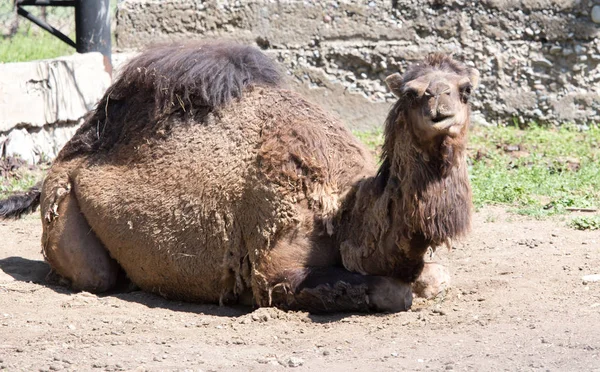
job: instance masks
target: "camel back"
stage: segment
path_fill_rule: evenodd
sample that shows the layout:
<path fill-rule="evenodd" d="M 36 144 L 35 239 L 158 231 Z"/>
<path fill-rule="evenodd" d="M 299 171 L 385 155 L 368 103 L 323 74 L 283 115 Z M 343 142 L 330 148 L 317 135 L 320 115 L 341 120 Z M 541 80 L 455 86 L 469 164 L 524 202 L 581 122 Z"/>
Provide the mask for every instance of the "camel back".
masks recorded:
<path fill-rule="evenodd" d="M 243 91 L 251 86 L 280 86 L 283 80 L 277 66 L 257 48 L 237 44 L 220 42 L 221 43 L 196 43 L 159 46 L 149 49 L 130 61 L 73 138 L 62 150 L 57 158 L 65 160 L 86 153 L 108 150 L 118 142 L 128 142 L 132 137 L 147 134 L 155 135 L 159 127 L 164 127 L 166 120 L 174 115 L 181 116 L 193 116 L 199 120 L 208 113 L 242 97 Z"/>

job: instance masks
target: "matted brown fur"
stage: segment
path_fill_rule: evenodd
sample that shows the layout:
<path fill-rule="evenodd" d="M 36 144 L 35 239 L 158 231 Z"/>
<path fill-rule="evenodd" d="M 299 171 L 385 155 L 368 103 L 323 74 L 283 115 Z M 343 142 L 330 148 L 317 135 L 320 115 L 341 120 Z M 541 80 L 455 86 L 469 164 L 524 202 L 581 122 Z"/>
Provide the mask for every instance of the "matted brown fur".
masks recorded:
<path fill-rule="evenodd" d="M 470 191 L 462 156 L 468 122 L 459 124 L 461 135 L 434 135 L 430 141 L 419 138 L 409 118 L 420 117 L 417 107 L 428 99 L 400 98 L 386 122 L 385 160 L 378 172 L 368 152 L 339 121 L 280 85 L 277 69 L 258 49 L 219 43 L 168 46 L 144 52 L 127 66 L 95 110 L 56 159 L 42 188 L 43 250 L 53 269 L 80 289 L 103 291 L 115 284 L 117 263 L 140 288 L 168 297 L 192 301 L 231 303 L 249 295 L 256 305 L 320 311 L 397 311 L 411 307 L 410 283 L 416 279 L 423 265 L 423 256 L 428 246 L 434 247 L 467 231 L 470 214 Z M 453 84 L 463 77 L 461 70 L 446 71 L 459 65 L 442 56 L 428 58 L 423 66 L 409 70 L 406 77 L 424 67 L 432 80 Z M 457 109 L 463 117 L 466 99 Z"/>

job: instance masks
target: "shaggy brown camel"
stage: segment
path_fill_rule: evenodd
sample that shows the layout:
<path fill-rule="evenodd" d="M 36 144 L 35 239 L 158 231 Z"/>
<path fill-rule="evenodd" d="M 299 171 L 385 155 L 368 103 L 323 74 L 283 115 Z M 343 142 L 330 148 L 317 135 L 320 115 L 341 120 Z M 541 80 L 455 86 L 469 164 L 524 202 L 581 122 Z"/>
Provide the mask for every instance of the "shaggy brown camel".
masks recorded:
<path fill-rule="evenodd" d="M 293 92 L 283 88 L 277 67 L 256 48 L 225 43 L 162 46 L 145 52 L 129 63 L 73 138 L 63 148 L 46 177 L 41 190 L 0 202 L 0 215 L 14 216 L 40 203 L 43 222 L 42 250 L 52 269 L 78 289 L 101 293 L 114 287 L 123 271 L 136 286 L 172 299 L 225 304 L 250 301 L 257 305 L 321 312 L 342 311 L 399 311 L 408 309 L 412 302 L 411 285 L 423 271 L 425 250 L 439 246 L 469 230 L 471 199 L 464 154 L 470 111 L 467 100 L 478 79 L 477 71 L 438 53 L 409 68 L 403 76 L 394 73 L 385 80 L 398 98 L 386 121 L 382 164 L 378 170 L 368 152 L 339 121 Z M 430 272 L 422 281 L 434 281 Z"/>

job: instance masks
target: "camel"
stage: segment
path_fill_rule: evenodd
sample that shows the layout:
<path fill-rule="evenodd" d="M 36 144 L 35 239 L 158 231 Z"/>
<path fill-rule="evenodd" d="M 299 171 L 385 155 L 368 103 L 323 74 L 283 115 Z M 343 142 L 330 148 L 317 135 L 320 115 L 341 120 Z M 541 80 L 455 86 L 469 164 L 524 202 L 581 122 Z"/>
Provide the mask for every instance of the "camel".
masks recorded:
<path fill-rule="evenodd" d="M 42 251 L 52 270 L 75 289 L 99 293 L 114 289 L 125 276 L 139 288 L 171 299 L 223 305 L 241 303 L 313 312 L 394 312 L 411 308 L 414 282 L 422 289 L 435 284 L 437 268 L 425 263 L 425 253 L 464 235 L 469 231 L 472 205 L 464 153 L 470 114 L 468 99 L 478 80 L 478 72 L 444 54 L 433 54 L 408 68 L 404 74 L 394 73 L 385 80 L 397 99 L 385 122 L 382 162 L 378 167 L 370 152 L 336 119 L 286 87 L 278 67 L 257 48 L 231 43 L 219 42 L 164 45 L 146 50 L 128 64 L 78 131 L 59 153 L 40 188 L 0 202 L 0 215 L 13 217 L 40 204 L 43 227 Z"/>

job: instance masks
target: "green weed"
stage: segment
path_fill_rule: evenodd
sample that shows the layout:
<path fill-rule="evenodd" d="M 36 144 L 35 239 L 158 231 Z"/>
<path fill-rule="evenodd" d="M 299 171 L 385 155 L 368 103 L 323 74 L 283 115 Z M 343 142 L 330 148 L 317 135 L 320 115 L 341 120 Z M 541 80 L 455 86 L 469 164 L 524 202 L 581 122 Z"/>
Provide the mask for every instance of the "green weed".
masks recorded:
<path fill-rule="evenodd" d="M 474 193 L 474 205 L 479 206 L 493 204 L 505 204 L 513 207 L 516 212 L 538 218 L 553 214 L 564 213 L 567 207 L 595 207 L 600 205 L 600 128 L 594 126 L 589 131 L 583 132 L 567 127 L 561 129 L 533 126 L 524 130 L 512 127 L 486 128 L 475 128 L 471 137 L 471 144 L 469 150 L 470 175 Z"/>
<path fill-rule="evenodd" d="M 595 230 L 600 229 L 600 215 L 594 215 L 590 216 L 581 216 L 575 217 L 569 222 L 569 226 L 576 229 L 581 230 Z"/>
<path fill-rule="evenodd" d="M 25 191 L 29 189 L 37 183 L 42 177 L 40 174 L 31 172 L 22 172 L 19 177 L 0 178 L 0 199 L 8 197 L 16 192 L 20 192 Z"/>
<path fill-rule="evenodd" d="M 52 35 L 44 31 L 30 31 L 26 33 L 18 33 L 11 37 L 0 39 L 0 62 L 8 63 L 9 62 L 21 62 L 34 60 L 55 58 L 61 56 L 75 53 L 75 49 L 71 47 Z"/>

